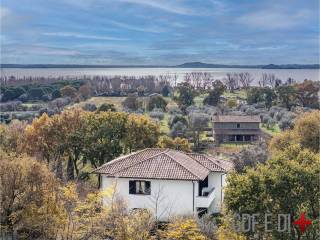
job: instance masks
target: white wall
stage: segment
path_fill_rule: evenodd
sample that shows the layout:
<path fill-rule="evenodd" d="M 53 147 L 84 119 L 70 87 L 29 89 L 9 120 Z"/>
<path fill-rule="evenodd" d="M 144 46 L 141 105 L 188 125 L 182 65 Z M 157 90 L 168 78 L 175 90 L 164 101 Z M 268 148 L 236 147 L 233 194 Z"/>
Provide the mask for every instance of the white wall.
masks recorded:
<path fill-rule="evenodd" d="M 151 181 L 151 195 L 137 195 L 129 194 L 129 180 L 143 180 L 145 179 L 109 178 L 102 175 L 102 190 L 112 186 L 115 182 L 116 186 L 116 191 L 119 196 L 123 198 L 127 202 L 129 209 L 136 208 L 146 208 L 151 210 L 156 215 L 156 202 L 158 202 L 157 216 L 159 220 L 166 221 L 170 216 L 185 215 L 193 215 L 193 185 L 192 181 L 164 180 L 146 180 L 147 181 Z M 156 200 L 158 196 L 158 201 Z"/>
<path fill-rule="evenodd" d="M 190 215 L 194 214 L 193 207 L 193 181 L 165 180 L 132 179 L 122 178 L 112 178 L 102 175 L 102 179 L 101 186 L 103 190 L 116 184 L 116 193 L 127 202 L 129 209 L 136 208 L 143 208 L 150 209 L 155 215 L 156 211 L 156 203 L 158 202 L 157 216 L 159 220 L 165 221 L 172 216 L 183 215 Z M 210 188 L 215 187 L 215 198 L 212 204 L 208 209 L 208 213 L 216 213 L 220 212 L 224 195 L 223 190 L 226 184 L 225 180 L 227 176 L 223 173 L 215 172 L 211 172 L 208 177 L 208 187 Z M 145 180 L 151 182 L 151 195 L 141 195 L 129 194 L 129 180 Z M 198 182 L 194 182 L 194 195 L 198 197 Z"/>
<path fill-rule="evenodd" d="M 209 175 L 208 180 L 208 184 L 209 188 L 214 187 L 215 189 L 216 196 L 214 201 L 209 210 L 209 212 L 213 213 L 217 213 L 221 211 L 221 206 L 223 199 L 224 195 L 223 194 L 223 189 L 225 186 L 225 175 L 224 173 L 216 172 L 211 172 Z"/>

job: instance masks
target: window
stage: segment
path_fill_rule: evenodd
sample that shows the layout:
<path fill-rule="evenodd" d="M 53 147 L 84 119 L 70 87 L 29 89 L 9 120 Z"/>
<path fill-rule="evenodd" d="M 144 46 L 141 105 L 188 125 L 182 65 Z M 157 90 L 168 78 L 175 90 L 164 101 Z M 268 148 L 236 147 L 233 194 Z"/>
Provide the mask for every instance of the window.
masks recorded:
<path fill-rule="evenodd" d="M 151 182 L 149 181 L 131 180 L 129 182 L 129 194 L 133 194 L 150 195 L 151 193 Z"/>
<path fill-rule="evenodd" d="M 237 123 L 237 128 L 240 128 L 240 123 Z"/>

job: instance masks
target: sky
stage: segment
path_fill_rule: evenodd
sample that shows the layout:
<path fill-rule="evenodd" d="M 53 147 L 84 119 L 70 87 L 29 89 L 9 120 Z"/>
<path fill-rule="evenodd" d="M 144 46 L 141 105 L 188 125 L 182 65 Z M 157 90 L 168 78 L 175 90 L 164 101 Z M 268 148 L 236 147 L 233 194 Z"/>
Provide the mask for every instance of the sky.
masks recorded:
<path fill-rule="evenodd" d="M 295 63 L 310 64 L 319 62 L 319 0 L 314 0 L 0 0 L 1 44 L 1 63 L 32 64 L 89 64 L 172 65 L 197 61 L 209 63 L 234 64 L 291 64 Z"/>

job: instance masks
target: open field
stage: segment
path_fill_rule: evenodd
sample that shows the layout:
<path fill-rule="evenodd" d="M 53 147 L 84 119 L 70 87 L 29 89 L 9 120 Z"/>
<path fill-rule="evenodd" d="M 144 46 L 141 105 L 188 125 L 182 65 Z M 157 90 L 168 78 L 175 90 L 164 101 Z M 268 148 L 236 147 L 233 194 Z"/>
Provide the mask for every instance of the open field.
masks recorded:
<path fill-rule="evenodd" d="M 85 105 L 86 103 L 90 103 L 94 104 L 98 107 L 104 103 L 113 104 L 114 104 L 117 110 L 121 111 L 123 108 L 121 103 L 124 101 L 125 97 L 90 97 L 92 98 L 88 99 L 87 100 L 73 105 L 72 107 L 81 107 Z"/>
<path fill-rule="evenodd" d="M 278 125 L 279 124 L 275 124 L 273 128 L 269 129 L 265 127 L 261 124 L 260 126 L 261 130 L 267 133 L 267 134 L 274 135 L 281 132 L 281 130 Z"/>
<path fill-rule="evenodd" d="M 226 91 L 223 95 L 224 97 L 229 98 L 234 98 L 239 97 L 245 99 L 247 98 L 246 91 L 247 90 L 235 90 L 234 93 L 229 92 L 231 91 Z"/>

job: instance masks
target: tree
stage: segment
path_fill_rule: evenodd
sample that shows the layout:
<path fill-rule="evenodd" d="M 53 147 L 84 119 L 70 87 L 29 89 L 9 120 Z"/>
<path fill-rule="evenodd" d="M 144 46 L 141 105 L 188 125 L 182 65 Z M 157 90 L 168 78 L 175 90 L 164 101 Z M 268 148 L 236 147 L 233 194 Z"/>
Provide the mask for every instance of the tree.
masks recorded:
<path fill-rule="evenodd" d="M 175 98 L 179 106 L 180 107 L 185 108 L 188 106 L 192 105 L 194 102 L 193 100 L 195 96 L 195 91 L 193 87 L 189 84 L 186 82 L 182 83 L 181 82 L 178 86 L 178 96 Z"/>
<path fill-rule="evenodd" d="M 319 108 L 319 100 L 318 96 L 320 89 L 320 84 L 317 82 L 316 82 L 309 80 L 304 80 L 304 82 L 299 84 L 295 84 L 294 87 L 296 91 L 297 99 L 298 97 L 299 101 L 303 107 L 318 108 Z"/>
<path fill-rule="evenodd" d="M 148 117 L 144 116 L 140 116 L 133 114 L 128 116 L 125 126 L 125 130 L 124 132 L 125 136 L 124 140 L 125 146 L 126 151 L 131 152 L 135 150 L 141 149 L 149 147 L 153 147 L 157 144 L 159 135 L 160 133 L 159 126 L 155 123 Z"/>
<path fill-rule="evenodd" d="M 200 135 L 205 129 L 208 125 L 208 123 L 210 119 L 209 115 L 206 114 L 201 112 L 194 111 L 189 114 L 189 127 L 193 133 L 194 148 L 195 146 L 196 150 L 199 146 L 200 142 Z"/>
<path fill-rule="evenodd" d="M 27 239 L 39 238 L 46 239 L 52 239 L 56 233 L 55 225 L 62 225 L 60 218 L 62 214 L 61 207 L 56 194 L 60 186 L 53 175 L 44 164 L 38 162 L 33 159 L 23 155 L 19 156 L 14 156 L 14 154 L 6 154 L 2 152 L 0 162 L 0 195 L 1 203 L 0 208 L 1 222 L 1 234 L 9 233 L 14 239 L 16 234 Z"/>
<path fill-rule="evenodd" d="M 40 100 L 45 94 L 44 90 L 43 89 L 39 87 L 40 88 L 32 88 L 28 90 L 28 98 L 32 100 Z"/>
<path fill-rule="evenodd" d="M 212 89 L 209 93 L 209 96 L 206 97 L 203 102 L 206 105 L 216 106 L 218 105 L 220 101 L 221 95 L 225 92 L 226 88 L 225 85 L 220 81 L 218 80 L 213 83 L 213 91 Z"/>
<path fill-rule="evenodd" d="M 161 92 L 162 96 L 167 97 L 169 96 L 170 92 L 170 86 L 169 85 L 166 85 L 162 88 Z"/>
<path fill-rule="evenodd" d="M 261 214 L 262 216 L 267 213 L 271 213 L 274 217 L 278 214 L 290 214 L 291 217 L 290 222 L 298 218 L 299 213 L 305 212 L 308 217 L 315 220 L 319 218 L 319 207 L 318 200 L 320 197 L 320 187 L 318 181 L 318 177 L 320 173 L 320 155 L 293 144 L 288 146 L 284 151 L 279 152 L 270 159 L 266 165 L 262 164 L 258 164 L 257 168 L 247 169 L 245 174 L 232 173 L 227 179 L 228 184 L 225 193 L 225 203 L 230 212 L 240 214 Z M 290 239 L 289 236 L 293 236 L 297 239 L 316 239 L 319 232 L 315 223 L 302 237 L 296 227 L 292 227 L 290 233 L 274 231 L 272 233 L 264 232 L 264 228 L 256 227 L 260 230 L 259 235 L 265 238 L 268 236 L 278 239 Z M 246 233 L 252 236 L 252 232 Z"/>
<path fill-rule="evenodd" d="M 138 96 L 141 96 L 139 97 L 144 96 L 145 88 L 144 86 L 140 85 L 137 89 Z"/>
<path fill-rule="evenodd" d="M 104 111 L 108 111 L 115 112 L 116 110 L 116 108 L 114 104 L 103 103 L 103 104 L 98 107 L 97 111 L 98 113 Z"/>
<path fill-rule="evenodd" d="M 233 160 L 236 171 L 240 172 L 244 172 L 246 168 L 250 167 L 254 167 L 259 163 L 264 163 L 266 162 L 268 158 L 267 147 L 266 143 L 262 142 L 261 142 L 256 145 L 249 147 L 244 148 L 235 156 Z"/>
<path fill-rule="evenodd" d="M 56 159 L 59 155 L 59 146 L 60 138 L 54 138 L 57 134 L 54 133 L 53 128 L 50 128 L 51 120 L 47 114 L 43 114 L 42 116 L 33 120 L 31 125 L 28 125 L 25 130 L 26 138 L 26 151 L 31 155 L 37 155 L 43 159 L 47 161 L 48 165 L 52 159 Z"/>
<path fill-rule="evenodd" d="M 239 81 L 242 85 L 242 87 L 246 89 L 249 88 L 254 79 L 253 79 L 252 75 L 248 72 L 243 72 L 245 73 L 239 73 Z"/>
<path fill-rule="evenodd" d="M 4 125 L 0 125 L 0 145 L 4 151 L 10 152 L 14 152 L 18 154 L 23 153 L 25 150 L 25 129 L 27 125 L 27 123 L 22 121 L 16 120 L 14 120 L 9 123 L 11 124 Z"/>
<path fill-rule="evenodd" d="M 237 107 L 237 103 L 236 99 L 232 98 L 233 99 L 228 99 L 227 104 L 227 105 L 229 108 L 233 108 Z"/>
<path fill-rule="evenodd" d="M 91 96 L 92 92 L 91 86 L 89 84 L 85 84 L 83 85 L 79 88 L 79 92 L 81 96 L 85 99 L 86 99 Z"/>
<path fill-rule="evenodd" d="M 170 132 L 170 136 L 174 138 L 177 137 L 185 137 L 187 132 L 188 128 L 186 124 L 180 121 L 178 122 L 177 122 L 171 127 Z"/>
<path fill-rule="evenodd" d="M 61 96 L 61 94 L 59 90 L 57 89 L 56 89 L 52 92 L 51 96 L 52 94 L 52 99 L 60 98 Z"/>
<path fill-rule="evenodd" d="M 263 102 L 267 108 L 270 108 L 277 97 L 274 90 L 268 87 L 251 87 L 247 92 L 247 101 L 249 105 L 256 103 Z"/>
<path fill-rule="evenodd" d="M 4 92 L 1 88 L 1 92 L 2 90 L 3 92 L 3 97 L 2 95 L 1 101 L 5 102 L 8 101 L 17 99 L 17 98 L 23 94 L 27 93 L 26 92 L 23 88 L 19 87 L 10 87 L 12 88 L 8 88 L 4 90 Z"/>
<path fill-rule="evenodd" d="M 169 127 L 172 128 L 177 122 L 181 122 L 186 125 L 188 125 L 188 121 L 187 120 L 184 116 L 180 114 L 175 114 L 177 115 L 171 115 L 169 119 Z"/>
<path fill-rule="evenodd" d="M 295 88 L 291 85 L 287 85 L 289 86 L 280 86 L 276 88 L 276 90 L 280 103 L 290 111 L 292 107 L 297 105 L 297 92 Z"/>
<path fill-rule="evenodd" d="M 73 87 L 69 85 L 66 86 L 60 89 L 61 94 L 63 97 L 67 97 L 74 98 L 77 96 L 77 90 Z"/>
<path fill-rule="evenodd" d="M 300 145 L 301 147 L 306 148 L 316 153 L 319 152 L 320 138 L 319 140 L 320 132 L 320 111 L 318 110 L 304 114 L 295 120 L 295 124 L 293 130 L 288 130 L 276 136 L 271 140 L 270 147 L 273 151 L 281 152 L 285 150 L 291 143 L 295 143 Z"/>
<path fill-rule="evenodd" d="M 225 84 L 232 94 L 236 89 L 240 88 L 239 87 L 239 77 L 237 73 L 228 73 L 227 72 L 226 77 L 224 80 Z"/>
<path fill-rule="evenodd" d="M 277 80 L 274 74 L 268 73 L 270 74 L 266 73 L 262 73 L 262 76 L 260 81 L 259 82 L 259 86 L 261 87 L 265 87 L 270 86 L 268 87 L 274 88 L 279 80 Z"/>
<path fill-rule="evenodd" d="M 163 110 L 164 111 L 165 111 L 167 104 L 167 102 L 163 97 L 159 96 L 153 96 L 149 98 L 148 105 L 148 110 L 151 111 L 155 108 L 159 108 Z"/>
<path fill-rule="evenodd" d="M 122 112 L 109 112 L 101 112 L 98 114 L 89 114 L 85 120 L 87 127 L 86 134 L 84 138 L 85 145 L 84 148 L 85 150 L 83 156 L 84 160 L 90 162 L 94 168 L 96 168 L 109 161 L 119 156 L 123 151 L 123 146 L 122 142 L 126 134 L 126 124 L 128 120 L 127 114 Z"/>
<path fill-rule="evenodd" d="M 131 95 L 127 96 L 125 100 L 122 103 L 122 104 L 124 107 L 134 111 L 138 109 L 140 106 L 138 99 L 139 98 L 134 95 Z"/>
<path fill-rule="evenodd" d="M 177 137 L 173 139 L 167 136 L 163 136 L 161 137 L 160 137 L 158 142 L 157 145 L 161 148 L 168 148 L 183 151 L 188 152 L 191 150 L 190 145 L 187 139 L 183 138 Z"/>

